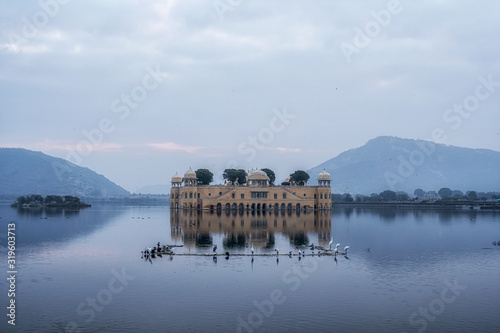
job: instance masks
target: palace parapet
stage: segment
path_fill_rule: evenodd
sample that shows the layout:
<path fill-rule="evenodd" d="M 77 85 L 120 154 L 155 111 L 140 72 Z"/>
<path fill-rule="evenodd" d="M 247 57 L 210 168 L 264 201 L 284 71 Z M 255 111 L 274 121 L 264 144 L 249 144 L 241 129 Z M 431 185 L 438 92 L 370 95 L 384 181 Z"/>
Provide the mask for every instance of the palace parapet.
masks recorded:
<path fill-rule="evenodd" d="M 182 177 L 176 174 L 171 180 L 170 205 L 171 209 L 196 210 L 228 210 L 251 211 L 292 211 L 331 210 L 331 176 L 325 170 L 318 175 L 318 186 L 299 186 L 295 185 L 285 186 L 271 186 L 269 178 L 265 172 L 259 169 L 250 171 L 247 176 L 245 184 L 207 185 L 198 185 L 196 174 L 191 168 Z"/>

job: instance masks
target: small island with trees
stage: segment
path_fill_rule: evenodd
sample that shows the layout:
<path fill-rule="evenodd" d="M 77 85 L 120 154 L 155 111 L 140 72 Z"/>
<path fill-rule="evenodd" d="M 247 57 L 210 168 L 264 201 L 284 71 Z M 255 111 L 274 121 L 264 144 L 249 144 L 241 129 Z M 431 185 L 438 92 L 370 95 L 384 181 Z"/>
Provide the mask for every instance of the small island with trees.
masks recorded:
<path fill-rule="evenodd" d="M 38 195 L 32 194 L 33 195 L 19 196 L 13 204 L 11 204 L 11 207 L 23 208 L 40 207 L 70 208 L 82 208 L 91 207 L 91 205 L 83 202 L 78 197 L 66 195 L 67 196 L 52 195 L 48 195 L 44 198 L 42 195 Z"/>

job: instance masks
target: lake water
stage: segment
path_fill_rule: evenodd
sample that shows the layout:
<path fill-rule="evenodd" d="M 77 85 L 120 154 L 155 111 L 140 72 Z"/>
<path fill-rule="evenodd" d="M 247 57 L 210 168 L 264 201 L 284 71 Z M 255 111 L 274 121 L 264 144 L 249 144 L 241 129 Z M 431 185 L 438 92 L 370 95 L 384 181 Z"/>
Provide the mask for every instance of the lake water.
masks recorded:
<path fill-rule="evenodd" d="M 332 214 L 275 215 L 221 214 L 172 213 L 167 207 L 139 207 L 97 206 L 75 212 L 33 210 L 23 211 L 0 205 L 0 268 L 4 277 L 0 282 L 0 298 L 3 310 L 0 331 L 27 332 L 500 332 L 500 247 L 491 243 L 500 240 L 500 212 L 403 210 L 335 209 Z M 250 254 L 250 244 L 254 246 L 256 254 L 272 254 L 277 246 L 282 254 L 311 243 L 327 247 L 331 236 L 337 244 L 350 246 L 348 256 L 291 256 L 231 256 L 227 259 L 223 256 L 166 256 L 149 260 L 140 257 L 142 249 L 155 243 L 185 245 L 174 249 L 176 253 L 210 254 L 212 244 L 218 244 L 218 253 Z M 8 288 L 7 245 L 7 223 L 15 223 L 16 246 L 16 326 L 7 324 Z"/>

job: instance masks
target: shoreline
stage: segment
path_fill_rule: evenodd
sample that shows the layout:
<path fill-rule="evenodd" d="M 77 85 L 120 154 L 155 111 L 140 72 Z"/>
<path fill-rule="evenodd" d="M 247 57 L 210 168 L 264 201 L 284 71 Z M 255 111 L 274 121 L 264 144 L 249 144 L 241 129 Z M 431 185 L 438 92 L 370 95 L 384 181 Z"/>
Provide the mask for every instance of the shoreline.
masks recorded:
<path fill-rule="evenodd" d="M 402 209 L 427 209 L 448 210 L 479 211 L 477 210 L 485 211 L 500 210 L 500 202 L 479 201 L 477 202 L 462 202 L 458 203 L 448 202 L 418 203 L 396 202 L 363 203 L 339 203 L 333 202 L 333 210 L 335 207 L 344 208 L 379 208 Z"/>

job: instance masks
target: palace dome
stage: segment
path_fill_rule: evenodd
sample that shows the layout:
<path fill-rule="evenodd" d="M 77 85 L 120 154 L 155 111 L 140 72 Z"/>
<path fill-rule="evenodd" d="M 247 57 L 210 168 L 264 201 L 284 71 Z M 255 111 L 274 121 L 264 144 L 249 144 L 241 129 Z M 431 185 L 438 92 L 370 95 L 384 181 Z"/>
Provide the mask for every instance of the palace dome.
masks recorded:
<path fill-rule="evenodd" d="M 319 174 L 318 179 L 318 180 L 323 181 L 330 181 L 331 179 L 331 177 L 329 173 L 324 170 Z"/>
<path fill-rule="evenodd" d="M 180 176 L 176 173 L 176 175 L 172 177 L 171 182 L 174 183 L 181 183 L 182 181 L 182 177 Z"/>
<path fill-rule="evenodd" d="M 184 175 L 184 179 L 197 179 L 196 173 L 190 168 L 189 169 Z"/>
<path fill-rule="evenodd" d="M 259 169 L 257 169 L 249 172 L 247 176 L 248 178 L 248 180 L 265 180 L 269 181 L 270 180 L 267 174 L 263 171 Z"/>

